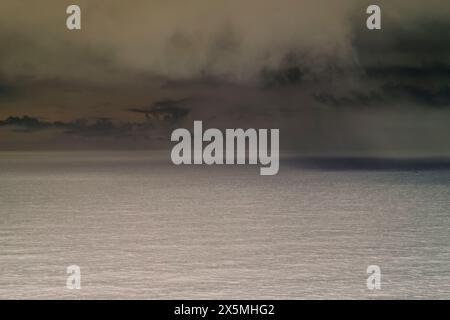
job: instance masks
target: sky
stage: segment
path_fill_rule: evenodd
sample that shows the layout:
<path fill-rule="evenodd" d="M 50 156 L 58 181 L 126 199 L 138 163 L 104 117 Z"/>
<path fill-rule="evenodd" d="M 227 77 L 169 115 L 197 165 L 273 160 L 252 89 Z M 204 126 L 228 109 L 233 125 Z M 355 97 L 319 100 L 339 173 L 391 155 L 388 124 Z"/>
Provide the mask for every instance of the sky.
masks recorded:
<path fill-rule="evenodd" d="M 104 1 L 82 0 L 72 1 L 50 0 L 33 1 L 3 0 L 0 5 L 0 150 L 71 149 L 151 149 L 170 148 L 170 131 L 180 127 L 192 128 L 193 120 L 202 120 L 205 127 L 232 128 L 280 128 L 280 149 L 315 155 L 450 156 L 450 2 L 446 0 L 334 1 L 314 0 L 194 0 L 188 1 L 168 0 Z M 82 12 L 82 30 L 70 31 L 66 28 L 66 7 L 71 4 L 80 5 Z M 366 7 L 371 4 L 380 5 L 382 12 L 382 30 L 366 30 Z"/>

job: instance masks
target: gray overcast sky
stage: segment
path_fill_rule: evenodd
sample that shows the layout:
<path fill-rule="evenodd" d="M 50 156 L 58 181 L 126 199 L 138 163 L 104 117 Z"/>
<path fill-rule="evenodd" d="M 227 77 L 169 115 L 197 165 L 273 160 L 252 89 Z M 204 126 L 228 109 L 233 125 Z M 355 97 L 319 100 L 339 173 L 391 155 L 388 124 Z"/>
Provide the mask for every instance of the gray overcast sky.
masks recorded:
<path fill-rule="evenodd" d="M 450 21 L 450 2 L 446 0 L 376 1 L 382 8 L 382 31 L 370 31 L 365 28 L 366 7 L 373 2 L 354 0 L 332 1 L 315 0 L 166 1 L 75 1 L 82 8 L 82 31 L 68 31 L 65 26 L 66 7 L 75 2 L 54 0 L 30 1 L 2 0 L 0 7 L 0 149 L 121 148 L 147 149 L 168 146 L 170 131 L 176 127 L 190 127 L 194 119 L 203 120 L 207 127 L 264 127 L 281 129 L 281 148 L 316 154 L 421 155 L 450 155 Z M 135 110 L 150 110 L 156 106 L 161 114 L 150 118 Z M 188 110 L 179 114 L 172 110 Z"/>

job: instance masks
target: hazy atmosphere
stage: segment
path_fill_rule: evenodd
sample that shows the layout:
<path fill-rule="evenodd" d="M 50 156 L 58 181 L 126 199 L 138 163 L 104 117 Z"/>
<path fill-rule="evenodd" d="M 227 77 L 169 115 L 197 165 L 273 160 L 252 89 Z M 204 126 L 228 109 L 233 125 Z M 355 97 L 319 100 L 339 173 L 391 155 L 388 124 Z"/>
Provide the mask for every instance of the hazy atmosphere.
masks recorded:
<path fill-rule="evenodd" d="M 363 0 L 107 0 L 0 0 L 0 299 L 437 299 L 450 299 L 450 0 L 389 0 L 372 2 Z M 67 7 L 76 3 L 81 9 L 81 29 L 69 30 Z M 370 4 L 380 5 L 381 29 L 371 30 L 366 23 Z M 207 137 L 198 127 L 222 129 Z"/>
<path fill-rule="evenodd" d="M 207 127 L 262 127 L 281 128 L 281 148 L 307 154 L 421 156 L 448 156 L 450 131 L 450 44 L 445 35 L 450 33 L 449 1 L 378 1 L 382 8 L 383 30 L 371 31 L 365 27 L 367 2 L 363 1 L 220 1 L 193 0 L 187 5 L 182 1 L 134 1 L 133 5 L 120 1 L 97 2 L 78 0 L 82 13 L 82 30 L 70 31 L 65 28 L 67 1 L 6 1 L 0 3 L 0 148 L 4 150 L 55 149 L 149 149 L 169 148 L 169 132 L 176 127 L 192 127 L 192 120 L 203 120 Z"/>

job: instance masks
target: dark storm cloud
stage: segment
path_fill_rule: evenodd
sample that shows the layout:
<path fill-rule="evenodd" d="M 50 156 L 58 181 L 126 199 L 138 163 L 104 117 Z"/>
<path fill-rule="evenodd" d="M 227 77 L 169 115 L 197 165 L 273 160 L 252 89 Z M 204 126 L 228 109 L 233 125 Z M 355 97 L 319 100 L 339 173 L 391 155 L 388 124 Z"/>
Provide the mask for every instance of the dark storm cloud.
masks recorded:
<path fill-rule="evenodd" d="M 132 124 L 114 123 L 112 119 L 104 117 L 106 118 L 92 119 L 94 120 L 86 119 L 79 119 L 65 125 L 65 129 L 64 133 L 68 134 L 88 137 L 92 136 L 93 137 L 103 136 L 120 137 L 126 136 L 130 134 L 132 128 Z"/>
<path fill-rule="evenodd" d="M 0 126 L 15 132 L 31 133 L 40 130 L 59 129 L 66 134 L 89 137 L 104 136 L 118 137 L 135 136 L 147 136 L 152 129 L 157 125 L 160 129 L 166 126 L 172 126 L 189 114 L 190 110 L 182 105 L 192 99 L 183 99 L 173 100 L 168 99 L 155 101 L 149 108 L 130 108 L 128 111 L 145 115 L 145 122 L 127 121 L 122 121 L 108 117 L 86 118 L 79 118 L 75 120 L 66 122 L 62 121 L 48 121 L 27 115 L 23 116 L 12 116 L 0 121 Z"/>
<path fill-rule="evenodd" d="M 188 99 L 172 100 L 168 99 L 154 102 L 150 107 L 136 108 L 131 108 L 127 110 L 131 112 L 143 114 L 149 119 L 161 121 L 165 121 L 176 122 L 188 115 L 190 111 L 188 108 L 181 106 L 186 102 L 190 100 Z"/>
<path fill-rule="evenodd" d="M 380 81 L 385 81 L 387 77 L 392 80 L 411 81 L 423 81 L 422 85 L 442 81 L 448 82 L 450 78 L 450 42 L 447 37 L 450 33 L 450 21 L 441 13 L 426 14 L 430 7 L 444 12 L 449 10 L 449 3 L 442 2 L 439 6 L 427 6 L 422 14 L 416 12 L 409 17 L 406 10 L 404 16 L 399 16 L 399 12 L 383 10 L 383 32 L 372 32 L 364 28 L 355 28 L 353 44 L 358 63 L 360 67 L 368 79 L 374 79 Z"/>
<path fill-rule="evenodd" d="M 378 78 L 382 79 L 388 77 L 393 77 L 411 79 L 432 78 L 443 78 L 450 79 L 450 66 L 443 63 L 435 63 L 431 65 L 415 66 L 400 66 L 402 65 L 392 66 L 370 67 L 365 68 L 365 72 L 369 78 Z"/>
<path fill-rule="evenodd" d="M 89 137 L 107 136 L 114 137 L 122 137 L 136 135 L 145 135 L 147 130 L 151 129 L 151 124 L 147 123 L 134 123 L 130 122 L 126 123 L 114 121 L 114 119 L 107 118 L 89 119 L 80 118 L 70 122 L 57 121 L 51 122 L 28 116 L 17 117 L 13 116 L 0 121 L 0 126 L 15 132 L 31 133 L 36 131 L 57 129 L 62 131 L 64 134 Z"/>
<path fill-rule="evenodd" d="M 355 68 L 347 74 L 351 78 L 356 79 L 356 84 L 349 84 L 336 90 L 317 90 L 313 95 L 316 101 L 322 104 L 337 107 L 344 107 L 363 108 L 369 106 L 392 109 L 398 107 L 403 110 L 405 106 L 420 106 L 426 108 L 445 108 L 450 107 L 449 83 L 450 79 L 450 44 L 445 35 L 450 35 L 450 23 L 446 17 L 438 12 L 426 13 L 439 7 L 423 6 L 423 13 L 417 12 L 411 9 L 404 11 L 404 16 L 395 10 L 395 3 L 388 6 L 383 6 L 383 26 L 381 31 L 372 31 L 359 27 L 354 26 L 354 38 L 352 42 L 357 63 Z M 360 20 L 356 19 L 356 24 L 362 24 L 364 16 L 360 16 Z M 442 3 L 442 9 L 449 5 Z"/>
<path fill-rule="evenodd" d="M 420 106 L 443 107 L 450 107 L 450 86 L 442 86 L 435 90 L 428 89 L 421 87 L 412 85 L 402 84 L 387 84 L 382 87 L 384 95 L 390 99 L 396 99 L 403 100 L 403 99 L 416 104 Z"/>
<path fill-rule="evenodd" d="M 4 100 L 12 98 L 17 94 L 18 94 L 18 90 L 19 88 L 13 85 L 4 79 L 3 80 L 0 74 L 0 100 Z"/>
<path fill-rule="evenodd" d="M 344 96 L 339 96 L 327 93 L 320 93 L 314 94 L 314 98 L 319 102 L 323 104 L 335 107 L 364 107 L 376 104 L 380 104 L 386 102 L 386 101 L 382 94 L 377 92 L 364 93 L 362 92 L 351 92 Z"/>
<path fill-rule="evenodd" d="M 39 130 L 48 129 L 56 126 L 56 124 L 42 121 L 38 119 L 33 117 L 25 116 L 19 117 L 11 116 L 4 120 L 0 120 L 0 127 L 5 127 L 9 128 L 14 131 L 27 132 L 31 132 Z"/>
<path fill-rule="evenodd" d="M 413 56 L 417 58 L 428 58 L 427 61 L 432 61 L 436 58 L 447 58 L 450 53 L 450 44 L 446 37 L 450 29 L 450 22 L 442 16 L 434 15 L 416 14 L 411 18 L 409 23 L 405 23 L 408 17 L 395 17 L 387 9 L 383 18 L 383 28 L 389 30 L 389 32 L 373 32 L 364 28 L 355 29 L 355 38 L 353 43 L 360 54 L 375 55 L 383 52 L 385 56 L 403 54 L 409 56 Z M 444 4 L 442 10 L 448 10 Z"/>
<path fill-rule="evenodd" d="M 407 102 L 417 106 L 443 108 L 444 107 L 450 107 L 450 86 L 443 86 L 433 90 L 417 86 L 406 84 L 387 83 L 383 85 L 378 90 L 367 93 L 359 92 L 351 92 L 345 96 L 340 96 L 324 93 L 315 94 L 315 98 L 318 102 L 335 107 L 359 107 L 387 105 L 391 106 L 403 102 Z"/>

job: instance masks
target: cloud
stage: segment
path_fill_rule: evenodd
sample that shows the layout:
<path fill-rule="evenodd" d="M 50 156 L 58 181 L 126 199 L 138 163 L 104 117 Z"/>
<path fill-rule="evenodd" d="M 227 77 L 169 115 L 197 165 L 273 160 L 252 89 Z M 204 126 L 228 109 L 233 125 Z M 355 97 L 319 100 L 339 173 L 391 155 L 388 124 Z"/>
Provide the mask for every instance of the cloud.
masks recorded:
<path fill-rule="evenodd" d="M 412 66 L 400 66 L 402 65 L 385 66 L 369 67 L 365 68 L 365 72 L 369 78 L 377 78 L 382 79 L 387 77 L 391 77 L 407 79 L 422 79 L 426 78 L 428 79 L 439 78 L 450 79 L 450 66 L 443 63 L 433 63 L 435 64 Z"/>
<path fill-rule="evenodd" d="M 261 72 L 261 81 L 264 86 L 271 87 L 288 86 L 297 85 L 301 83 L 304 77 L 304 73 L 299 67 L 294 65 L 294 66 L 287 67 L 273 70 L 269 69 L 263 69 Z"/>
<path fill-rule="evenodd" d="M 134 1 L 133 5 L 117 0 L 112 0 L 105 4 L 84 0 L 77 1 L 82 9 L 82 31 L 70 33 L 66 30 L 64 23 L 66 3 L 56 0 L 46 0 L 36 3 L 7 0 L 0 4 L 2 23 L 0 38 L 3 44 L 0 53 L 1 60 L 0 71 L 10 76 L 28 75 L 40 78 L 80 78 L 92 81 L 108 81 L 108 71 L 118 74 L 135 71 L 173 79 L 199 78 L 209 76 L 239 82 L 258 79 L 262 70 L 282 68 L 286 57 L 293 54 L 301 56 L 298 67 L 310 66 L 312 72 L 322 72 L 328 64 L 347 65 L 351 56 L 351 27 L 346 22 L 355 8 L 357 1 L 349 0 L 337 4 L 322 0 L 267 0 L 225 1 L 191 0 L 188 5 L 183 1 Z"/>
<path fill-rule="evenodd" d="M 25 113 L 43 120 L 36 126 L 20 124 L 32 133 L 41 130 L 63 137 L 61 145 L 67 145 L 67 138 L 92 140 L 96 137 L 124 137 L 122 146 L 134 145 L 134 137 L 162 138 L 169 142 L 167 131 L 174 125 L 190 126 L 187 120 L 200 119 L 217 128 L 238 127 L 277 127 L 283 131 L 283 144 L 298 150 L 336 153 L 357 150 L 367 153 L 373 150 L 400 150 L 448 153 L 449 120 L 448 91 L 450 60 L 449 42 L 441 39 L 450 32 L 447 10 L 450 6 L 449 0 L 381 0 L 377 2 L 382 7 L 382 30 L 370 31 L 365 28 L 366 8 L 372 2 L 363 0 L 222 0 L 162 1 L 135 0 L 132 5 L 120 0 L 111 0 L 106 3 L 90 0 L 78 0 L 82 10 L 82 31 L 66 31 L 64 20 L 67 2 L 58 0 L 28 1 L 3 0 L 0 6 L 0 117 Z M 57 129 L 54 121 L 60 121 L 64 126 Z M 188 101 L 179 101 L 184 97 L 195 97 Z M 103 141 L 91 147 L 104 147 Z M 2 126 L 5 131 L 15 126 Z M 150 147 L 146 140 L 142 148 Z"/>
<path fill-rule="evenodd" d="M 367 93 L 363 92 L 351 92 L 347 95 L 341 96 L 325 93 L 321 93 L 315 94 L 315 98 L 318 102 L 335 107 L 364 107 L 376 105 L 377 106 L 386 106 L 399 105 L 403 102 L 407 102 L 414 105 L 425 107 L 433 107 L 437 108 L 450 107 L 450 86 L 441 86 L 434 90 L 412 85 L 406 84 L 386 83 L 380 87 L 377 91 L 372 91 Z"/>
<path fill-rule="evenodd" d="M 128 109 L 128 111 L 136 113 L 144 114 L 148 120 L 152 120 L 165 121 L 176 122 L 181 119 L 188 115 L 190 110 L 184 107 L 179 106 L 189 99 L 182 99 L 180 100 L 162 100 L 154 102 L 151 107 L 137 108 L 132 108 Z"/>
<path fill-rule="evenodd" d="M 0 122 L 0 127 L 10 127 L 14 131 L 27 132 L 31 132 L 39 130 L 48 129 L 57 125 L 53 123 L 44 122 L 36 118 L 31 117 L 27 116 L 19 117 L 12 116 Z"/>
<path fill-rule="evenodd" d="M 79 119 L 69 122 L 58 121 L 52 122 L 45 121 L 25 115 L 21 117 L 12 116 L 0 122 L 0 126 L 15 132 L 32 133 L 36 131 L 45 130 L 58 129 L 67 134 L 91 137 L 100 136 L 115 136 L 117 137 L 130 135 L 136 127 L 142 128 L 149 127 L 138 123 L 114 123 L 110 118 L 88 119 Z"/>
<path fill-rule="evenodd" d="M 17 88 L 13 86 L 6 81 L 1 78 L 1 75 L 0 78 L 0 100 L 4 100 L 2 101 L 12 98 L 17 92 Z"/>
<path fill-rule="evenodd" d="M 64 125 L 65 129 L 64 133 L 66 134 L 89 137 L 109 136 L 112 137 L 124 137 L 130 135 L 133 125 L 131 124 L 115 123 L 110 119 L 105 117 L 92 120 L 88 119 L 78 119 L 70 123 L 67 123 Z"/>
<path fill-rule="evenodd" d="M 137 0 L 131 5 L 119 0 L 110 0 L 106 5 L 90 0 L 79 0 L 82 11 L 82 31 L 70 32 L 65 29 L 64 21 L 66 2 L 55 0 L 46 0 L 35 3 L 6 0 L 0 4 L 1 25 L 0 72 L 8 77 L 31 77 L 35 79 L 72 79 L 105 83 L 118 81 L 122 78 L 142 73 L 171 80 L 213 78 L 228 82 L 244 83 L 253 82 L 278 86 L 297 84 L 306 78 L 327 77 L 343 69 L 383 70 L 406 72 L 418 67 L 424 60 L 449 64 L 450 44 L 440 36 L 450 31 L 448 16 L 444 14 L 449 5 L 447 0 L 430 0 L 425 3 L 420 0 L 379 1 L 382 11 L 383 30 L 374 32 L 365 29 L 366 9 L 370 1 L 346 0 L 336 2 L 321 0 L 221 0 L 217 1 L 193 0 L 188 5 L 183 1 L 153 1 Z"/>
<path fill-rule="evenodd" d="M 98 117 L 93 119 L 83 118 L 79 118 L 72 121 L 47 121 L 26 115 L 21 117 L 19 116 L 12 116 L 8 117 L 4 120 L 0 120 L 0 127 L 8 128 L 13 131 L 30 133 L 41 130 L 52 129 L 60 129 L 66 134 L 90 137 L 101 136 L 121 137 L 142 135 L 140 136 L 147 136 L 152 129 L 158 124 L 159 129 L 172 126 L 189 114 L 189 108 L 179 106 L 190 99 L 167 100 L 159 100 L 153 103 L 150 108 L 130 108 L 128 111 L 145 115 L 145 122 L 122 121 L 113 119 L 109 117 Z"/>
<path fill-rule="evenodd" d="M 323 104 L 335 107 L 366 107 L 374 104 L 378 104 L 385 103 L 386 101 L 382 94 L 375 92 L 363 93 L 365 92 L 351 92 L 345 96 L 337 96 L 332 94 L 326 93 L 319 93 L 314 95 L 315 99 L 319 102 Z"/>
<path fill-rule="evenodd" d="M 423 10 L 423 12 L 416 12 L 409 17 L 406 9 L 403 14 L 394 10 L 384 9 L 383 22 L 383 31 L 377 32 L 372 32 L 364 28 L 355 29 L 355 33 L 353 44 L 360 63 L 364 66 L 393 66 L 397 65 L 405 67 L 424 67 L 435 64 L 440 67 L 450 64 L 450 43 L 442 38 L 442 34 L 447 34 L 450 30 L 450 23 L 440 11 L 448 11 L 450 4 L 443 2 L 440 6 L 436 5 L 433 12 L 427 13 L 432 4 L 428 4 L 416 5 L 415 10 Z"/>
<path fill-rule="evenodd" d="M 432 90 L 413 85 L 397 84 L 390 83 L 383 86 L 382 89 L 384 94 L 391 99 L 404 99 L 410 102 L 421 106 L 442 107 L 450 107 L 450 86 L 442 86 L 435 90 Z"/>

